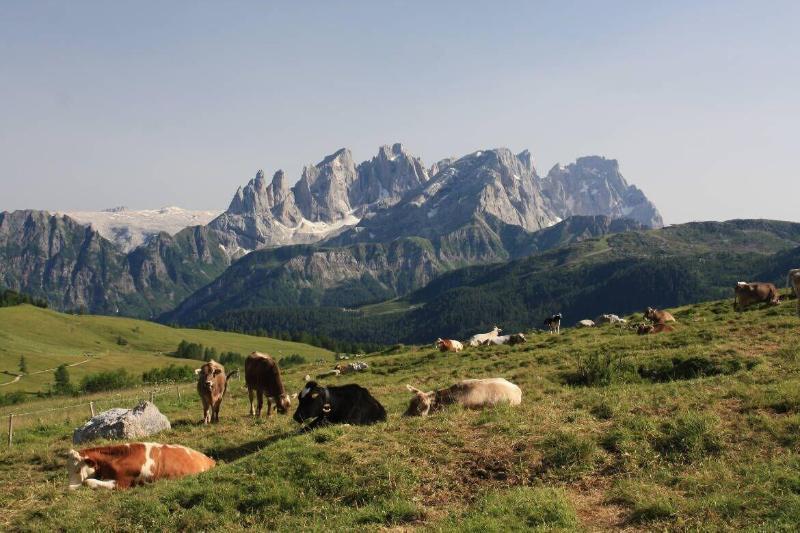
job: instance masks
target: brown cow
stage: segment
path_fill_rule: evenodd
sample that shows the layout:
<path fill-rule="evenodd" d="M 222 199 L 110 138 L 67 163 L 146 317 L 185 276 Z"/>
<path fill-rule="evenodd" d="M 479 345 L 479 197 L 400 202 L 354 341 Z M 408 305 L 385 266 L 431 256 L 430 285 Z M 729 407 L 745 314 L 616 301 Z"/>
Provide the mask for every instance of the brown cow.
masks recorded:
<path fill-rule="evenodd" d="M 651 321 L 655 324 L 664 324 L 667 322 L 676 322 L 675 318 L 669 312 L 649 307 L 644 311 L 644 318 Z"/>
<path fill-rule="evenodd" d="M 228 380 L 238 372 L 235 370 L 226 376 L 224 366 L 216 362 L 212 359 L 194 371 L 198 376 L 197 389 L 202 401 L 204 414 L 203 423 L 218 422 L 221 403 L 227 389 Z"/>
<path fill-rule="evenodd" d="M 651 334 L 666 333 L 674 331 L 674 327 L 670 325 L 661 323 L 657 323 L 653 325 L 647 324 L 640 324 L 637 329 L 637 334 L 642 335 Z"/>
<path fill-rule="evenodd" d="M 735 293 L 734 306 L 734 310 L 740 311 L 753 304 L 765 302 L 772 305 L 778 305 L 780 302 L 779 294 L 775 285 L 771 283 L 755 282 L 750 283 L 744 282 L 738 282 L 734 289 Z"/>
<path fill-rule="evenodd" d="M 275 403 L 278 413 L 285 414 L 290 407 L 291 397 L 286 392 L 282 382 L 280 370 L 277 364 L 271 356 L 257 352 L 252 352 L 245 361 L 245 379 L 248 390 L 250 405 L 250 415 L 260 417 L 263 404 L 263 395 L 267 395 L 267 417 L 271 416 L 272 404 Z M 254 409 L 254 392 L 257 393 L 258 405 Z"/>
<path fill-rule="evenodd" d="M 435 346 L 442 352 L 452 351 L 453 352 L 459 352 L 463 350 L 463 344 L 457 340 L 445 339 L 438 338 L 435 343 Z"/>
<path fill-rule="evenodd" d="M 199 452 L 183 446 L 145 442 L 105 446 L 86 449 L 80 451 L 70 450 L 67 460 L 67 466 L 70 489 L 76 489 L 83 485 L 91 488 L 126 489 L 132 486 L 162 479 L 173 479 L 206 471 L 215 466 L 214 460 Z"/>
<path fill-rule="evenodd" d="M 793 289 L 796 296 L 797 294 L 797 311 L 800 316 L 800 269 L 797 269 L 798 271 L 792 274 L 791 280 L 793 285 Z"/>

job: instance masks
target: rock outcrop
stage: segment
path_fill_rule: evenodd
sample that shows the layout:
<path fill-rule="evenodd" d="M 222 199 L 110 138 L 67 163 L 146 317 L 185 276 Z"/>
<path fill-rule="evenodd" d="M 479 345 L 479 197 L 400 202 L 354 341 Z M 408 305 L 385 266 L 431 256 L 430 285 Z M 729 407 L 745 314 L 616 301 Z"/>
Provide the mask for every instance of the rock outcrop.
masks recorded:
<path fill-rule="evenodd" d="M 73 432 L 73 443 L 78 444 L 98 439 L 141 439 L 172 428 L 167 416 L 166 418 L 152 402 L 143 401 L 132 409 L 114 408 L 100 413 L 92 418 L 84 425 Z"/>

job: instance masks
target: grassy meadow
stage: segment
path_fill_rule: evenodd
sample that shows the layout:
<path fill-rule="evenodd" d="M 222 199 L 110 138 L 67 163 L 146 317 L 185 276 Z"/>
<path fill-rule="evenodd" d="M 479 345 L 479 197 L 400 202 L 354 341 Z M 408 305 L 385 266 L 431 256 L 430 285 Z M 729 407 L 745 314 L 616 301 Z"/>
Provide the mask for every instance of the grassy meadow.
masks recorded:
<path fill-rule="evenodd" d="M 232 351 L 247 354 L 255 350 L 267 352 L 278 358 L 295 353 L 310 359 L 329 358 L 329 351 L 304 344 L 246 335 L 193 329 L 176 329 L 146 321 L 115 317 L 65 314 L 28 305 L 0 308 L 0 394 L 18 391 L 31 392 L 46 391 L 53 380 L 53 369 L 61 364 L 74 365 L 68 368 L 72 382 L 79 382 L 84 375 L 123 368 L 138 376 L 142 371 L 171 364 L 192 365 L 196 362 L 169 357 L 183 339 L 222 351 Z M 19 363 L 21 355 L 25 357 L 29 373 L 13 384 L 14 377 L 19 374 Z M 119 338 L 128 343 L 120 346 Z"/>
<path fill-rule="evenodd" d="M 320 530 L 540 531 L 695 530 L 796 531 L 800 518 L 800 326 L 793 300 L 778 307 L 734 313 L 730 300 L 676 308 L 677 332 L 639 337 L 629 329 L 610 326 L 562 332 L 560 336 L 532 332 L 526 345 L 469 349 L 459 354 L 442 354 L 427 346 L 402 346 L 368 357 L 368 372 L 325 380 L 329 384 L 357 382 L 367 387 L 388 408 L 389 422 L 369 427 L 333 426 L 302 435 L 289 415 L 257 420 L 249 418 L 243 382 L 235 382 L 222 408 L 220 424 L 202 427 L 200 402 L 188 387 L 183 395 L 164 394 L 155 401 L 173 423 L 173 430 L 152 440 L 188 445 L 218 459 L 218 467 L 202 475 L 119 492 L 67 491 L 64 454 L 70 447 L 71 431 L 81 420 L 42 420 L 18 431 L 15 445 L 0 456 L 0 530 L 152 531 Z M 479 412 L 451 408 L 426 418 L 401 418 L 410 397 L 405 383 L 432 390 L 466 377 L 505 377 L 523 388 L 523 405 Z M 330 363 L 311 363 L 286 369 L 284 378 L 290 390 L 300 390 L 304 376 L 330 368 Z M 117 333 L 104 333 L 100 318 L 92 330 L 79 333 L 90 347 L 96 338 L 112 339 Z M 169 330 L 169 347 L 188 334 Z M 30 404 L 46 407 L 55 401 Z"/>

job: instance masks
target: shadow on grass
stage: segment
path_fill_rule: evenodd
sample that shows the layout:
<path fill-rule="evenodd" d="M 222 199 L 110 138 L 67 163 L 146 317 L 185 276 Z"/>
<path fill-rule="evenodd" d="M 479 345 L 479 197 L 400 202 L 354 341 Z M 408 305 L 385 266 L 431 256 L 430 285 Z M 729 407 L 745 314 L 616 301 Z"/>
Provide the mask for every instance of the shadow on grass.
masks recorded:
<path fill-rule="evenodd" d="M 231 462 L 259 451 L 270 445 L 290 437 L 298 435 L 298 432 L 286 432 L 261 439 L 226 448 L 211 450 L 209 455 L 216 460 L 222 460 L 226 462 Z"/>

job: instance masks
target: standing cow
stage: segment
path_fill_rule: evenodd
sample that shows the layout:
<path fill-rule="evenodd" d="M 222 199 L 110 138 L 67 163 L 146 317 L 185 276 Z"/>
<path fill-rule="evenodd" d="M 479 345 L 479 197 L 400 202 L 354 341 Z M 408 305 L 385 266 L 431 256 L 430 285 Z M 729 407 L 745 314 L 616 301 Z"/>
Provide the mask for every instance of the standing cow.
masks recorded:
<path fill-rule="evenodd" d="M 744 282 L 738 282 L 734 289 L 735 293 L 734 306 L 734 310 L 740 311 L 753 304 L 765 302 L 777 306 L 780 302 L 778 290 L 775 285 L 771 283 L 755 282 L 750 283 Z"/>
<path fill-rule="evenodd" d="M 267 417 L 271 416 L 273 402 L 278 413 L 285 414 L 290 407 L 291 397 L 286 392 L 282 382 L 280 370 L 277 364 L 271 356 L 257 352 L 252 352 L 245 361 L 245 378 L 250 404 L 250 415 L 260 417 L 263 404 L 263 396 L 267 395 Z M 257 393 L 257 408 L 254 407 L 254 397 Z"/>
<path fill-rule="evenodd" d="M 549 317 L 544 320 L 544 325 L 548 327 L 550 333 L 560 334 L 560 326 L 562 319 L 562 314 L 558 313 Z"/>
<path fill-rule="evenodd" d="M 521 404 L 522 391 L 518 386 L 502 378 L 489 378 L 485 379 L 466 379 L 447 388 L 428 392 L 424 392 L 410 385 L 405 385 L 414 395 L 404 416 L 426 416 L 431 412 L 437 411 L 450 404 L 457 404 L 469 409 L 478 409 L 495 406 L 504 402 L 514 406 Z"/>
<path fill-rule="evenodd" d="M 212 359 L 194 371 L 198 376 L 197 389 L 202 401 L 204 414 L 204 424 L 219 422 L 219 412 L 223 398 L 227 389 L 228 380 L 238 373 L 235 370 L 226 376 L 224 366 L 216 362 Z"/>
<path fill-rule="evenodd" d="M 800 269 L 795 269 L 798 270 L 791 275 L 791 281 L 794 292 L 797 297 L 797 312 L 800 317 Z"/>
<path fill-rule="evenodd" d="M 497 337 L 502 330 L 498 326 L 494 326 L 494 327 L 491 331 L 486 333 L 473 335 L 468 342 L 469 346 L 474 347 L 480 346 L 485 343 L 489 340 L 493 338 Z"/>
<path fill-rule="evenodd" d="M 800 291 L 798 291 L 797 279 L 800 274 L 800 268 L 796 268 L 788 270 L 787 281 L 787 288 L 789 288 L 791 293 L 792 294 L 800 299 Z"/>

